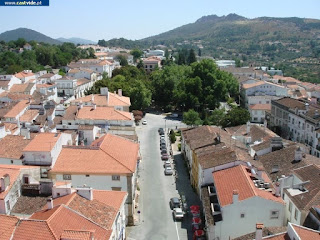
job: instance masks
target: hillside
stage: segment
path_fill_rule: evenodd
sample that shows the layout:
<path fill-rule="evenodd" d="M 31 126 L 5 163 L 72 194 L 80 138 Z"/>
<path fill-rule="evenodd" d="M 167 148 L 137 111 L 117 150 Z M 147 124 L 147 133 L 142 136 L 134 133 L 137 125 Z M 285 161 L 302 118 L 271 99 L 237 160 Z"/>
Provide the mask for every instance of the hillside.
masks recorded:
<path fill-rule="evenodd" d="M 2 40 L 8 42 L 12 40 L 16 40 L 19 38 L 23 38 L 27 41 L 31 41 L 33 40 L 38 42 L 42 42 L 52 44 L 59 44 L 63 43 L 55 39 L 49 37 L 39 32 L 35 31 L 31 29 L 23 28 L 18 28 L 18 29 L 7 31 L 0 34 L 0 40 Z"/>
<path fill-rule="evenodd" d="M 72 38 L 61 38 L 63 37 L 56 39 L 61 42 L 69 42 L 73 43 L 77 45 L 78 44 L 96 44 L 98 43 L 90 40 L 79 38 L 74 37 Z"/>
<path fill-rule="evenodd" d="M 320 20 L 293 17 L 291 18 L 280 18 L 262 17 L 253 19 L 249 19 L 235 14 L 230 14 L 226 16 L 211 15 L 202 17 L 193 23 L 188 24 L 158 35 L 135 41 L 124 40 L 120 41 L 111 40 L 106 42 L 107 45 L 125 47 L 121 45 L 124 42 L 126 47 L 131 46 L 139 46 L 142 48 L 156 47 L 158 45 L 165 45 L 170 49 L 193 48 L 197 51 L 200 47 L 203 56 L 210 56 L 216 59 L 237 59 L 243 65 L 271 66 L 282 69 L 287 76 L 292 76 L 304 81 L 320 82 L 320 70 L 319 66 L 320 50 Z"/>

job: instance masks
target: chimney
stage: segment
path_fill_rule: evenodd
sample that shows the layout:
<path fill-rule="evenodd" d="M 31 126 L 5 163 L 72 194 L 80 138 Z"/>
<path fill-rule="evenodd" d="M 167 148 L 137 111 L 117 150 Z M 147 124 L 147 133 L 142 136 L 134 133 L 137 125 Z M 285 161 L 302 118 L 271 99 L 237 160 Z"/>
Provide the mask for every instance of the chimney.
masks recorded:
<path fill-rule="evenodd" d="M 118 89 L 118 94 L 121 98 L 122 96 L 122 89 Z"/>
<path fill-rule="evenodd" d="M 261 223 L 257 223 L 256 226 L 255 240 L 262 240 L 262 233 L 264 225 Z"/>
<path fill-rule="evenodd" d="M 248 120 L 247 124 L 247 128 L 246 133 L 249 134 L 250 132 L 250 122 Z"/>
<path fill-rule="evenodd" d="M 48 198 L 47 201 L 47 207 L 48 209 L 52 209 L 53 207 L 53 199 L 52 198 Z"/>
<path fill-rule="evenodd" d="M 277 182 L 276 182 L 275 186 L 276 184 L 275 189 L 275 196 L 280 197 L 281 194 L 280 193 L 281 187 L 280 189 L 280 184 L 281 183 Z"/>
<path fill-rule="evenodd" d="M 87 199 L 87 200 L 91 200 L 89 201 L 93 200 L 93 189 L 90 187 L 85 187 L 81 188 L 78 188 L 77 191 L 78 195 L 79 195 Z"/>
<path fill-rule="evenodd" d="M 92 93 L 91 98 L 92 104 L 94 101 L 94 95 Z"/>
<path fill-rule="evenodd" d="M 233 196 L 232 200 L 234 200 L 232 202 L 233 204 L 237 202 L 238 202 L 239 198 L 239 194 L 238 190 L 233 190 Z"/>
<path fill-rule="evenodd" d="M 294 161 L 296 162 L 300 162 L 301 161 L 303 156 L 303 152 L 301 148 L 299 147 L 295 150 Z"/>
<path fill-rule="evenodd" d="M 6 187 L 5 188 L 5 184 L 4 177 L 1 177 L 0 180 L 0 192 L 4 192 Z"/>
<path fill-rule="evenodd" d="M 305 103 L 305 108 L 307 113 L 309 110 L 309 103 Z"/>
<path fill-rule="evenodd" d="M 95 111 L 96 107 L 96 104 L 94 102 L 93 104 L 93 108 Z"/>
<path fill-rule="evenodd" d="M 108 88 L 106 87 L 102 87 L 104 88 L 100 88 L 100 95 L 107 96 L 108 92 Z"/>
<path fill-rule="evenodd" d="M 31 97 L 28 98 L 28 103 L 31 103 Z"/>

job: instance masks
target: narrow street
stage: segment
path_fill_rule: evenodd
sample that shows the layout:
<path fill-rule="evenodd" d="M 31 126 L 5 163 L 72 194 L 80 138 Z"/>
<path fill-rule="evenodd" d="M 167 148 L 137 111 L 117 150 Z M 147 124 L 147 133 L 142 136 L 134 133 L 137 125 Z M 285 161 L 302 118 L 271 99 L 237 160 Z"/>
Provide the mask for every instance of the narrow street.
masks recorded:
<path fill-rule="evenodd" d="M 143 125 L 137 126 L 137 132 L 139 139 L 142 158 L 139 175 L 140 175 L 139 182 L 140 193 L 138 206 L 136 210 L 136 226 L 127 228 L 128 238 L 130 240 L 154 239 L 158 240 L 165 239 L 171 240 L 184 239 L 192 239 L 191 226 L 191 217 L 186 215 L 183 221 L 175 222 L 173 218 L 169 203 L 170 198 L 175 197 L 180 197 L 180 194 L 184 194 L 187 200 L 188 206 L 195 204 L 199 204 L 199 199 L 191 187 L 186 167 L 180 153 L 174 149 L 173 153 L 176 171 L 178 175 L 177 181 L 175 181 L 175 176 L 164 176 L 164 169 L 159 147 L 160 137 L 158 131 L 159 127 L 171 129 L 179 128 L 185 126 L 179 121 L 175 120 L 165 119 L 163 115 L 147 114 L 144 119 L 147 120 L 147 125 Z M 169 149 L 169 139 L 166 133 L 166 141 Z"/>

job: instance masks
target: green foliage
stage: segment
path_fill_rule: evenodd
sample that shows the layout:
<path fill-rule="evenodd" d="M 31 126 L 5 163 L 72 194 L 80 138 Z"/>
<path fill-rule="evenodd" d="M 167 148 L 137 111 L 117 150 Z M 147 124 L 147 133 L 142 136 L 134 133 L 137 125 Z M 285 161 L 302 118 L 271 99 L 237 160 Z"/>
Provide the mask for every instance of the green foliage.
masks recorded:
<path fill-rule="evenodd" d="M 169 138 L 170 136 L 170 141 L 171 143 L 175 143 L 176 141 L 176 136 L 174 130 L 170 130 L 170 134 Z"/>
<path fill-rule="evenodd" d="M 188 63 L 189 65 L 197 61 L 196 58 L 195 52 L 194 49 L 190 49 L 188 59 Z"/>
<path fill-rule="evenodd" d="M 113 76 L 110 80 L 105 75 L 102 80 L 96 82 L 90 90 L 85 93 L 87 95 L 92 94 L 96 94 L 100 93 L 100 87 L 108 87 L 111 92 L 119 90 L 117 89 L 122 89 L 123 95 L 131 97 L 131 109 L 136 109 L 143 110 L 151 105 L 151 101 L 152 93 L 150 89 L 150 85 L 147 80 L 147 76 L 144 70 L 141 70 L 133 66 L 126 66 L 119 69 L 115 69 L 113 72 Z"/>
<path fill-rule="evenodd" d="M 226 115 L 223 119 L 222 123 L 222 127 L 229 127 L 236 126 L 244 124 L 250 120 L 250 116 L 249 111 L 243 108 L 238 108 L 238 107 L 236 108 L 232 108 Z"/>
<path fill-rule="evenodd" d="M 136 48 L 132 50 L 131 49 L 130 54 L 133 55 L 134 62 L 135 62 L 142 56 L 143 52 L 139 49 Z"/>
<path fill-rule="evenodd" d="M 181 151 L 181 143 L 179 143 L 178 146 L 178 150 Z"/>
<path fill-rule="evenodd" d="M 226 115 L 225 111 L 223 110 L 225 109 L 214 109 L 212 113 L 208 118 L 209 125 L 212 125 L 221 126 L 223 122 Z"/>
<path fill-rule="evenodd" d="M 23 39 L 19 39 L 16 41 L 12 41 L 7 44 L 3 43 L 1 46 L 2 51 L 0 51 L 0 68 L 4 70 L 4 72 L 10 73 L 14 73 L 20 70 L 26 69 L 30 69 L 34 72 L 44 69 L 44 66 L 48 65 L 54 68 L 58 68 L 66 65 L 72 61 L 75 60 L 75 61 L 81 58 L 94 58 L 94 51 L 92 48 L 87 50 L 82 50 L 78 48 L 72 43 L 64 43 L 58 46 L 46 44 L 38 44 L 33 41 L 29 44 L 33 46 L 32 50 L 24 51 L 20 54 L 16 52 L 27 42 Z"/>
<path fill-rule="evenodd" d="M 184 112 L 183 115 L 183 122 L 188 125 L 201 125 L 202 123 L 201 119 L 200 118 L 199 113 L 198 113 L 192 109 L 191 108 L 188 112 Z"/>
<path fill-rule="evenodd" d="M 127 60 L 125 56 L 119 54 L 119 55 L 116 56 L 116 58 L 120 63 L 121 66 L 128 66 L 128 64 Z"/>

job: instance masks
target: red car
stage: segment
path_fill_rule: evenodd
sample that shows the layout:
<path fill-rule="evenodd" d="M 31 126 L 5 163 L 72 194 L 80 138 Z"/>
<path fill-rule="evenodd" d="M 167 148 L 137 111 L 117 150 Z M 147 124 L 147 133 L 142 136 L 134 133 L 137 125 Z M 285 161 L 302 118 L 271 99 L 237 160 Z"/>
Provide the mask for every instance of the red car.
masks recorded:
<path fill-rule="evenodd" d="M 169 155 L 165 153 L 166 154 L 162 154 L 161 157 L 162 160 L 168 160 L 169 159 Z"/>

